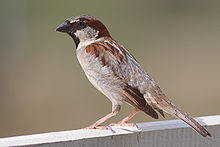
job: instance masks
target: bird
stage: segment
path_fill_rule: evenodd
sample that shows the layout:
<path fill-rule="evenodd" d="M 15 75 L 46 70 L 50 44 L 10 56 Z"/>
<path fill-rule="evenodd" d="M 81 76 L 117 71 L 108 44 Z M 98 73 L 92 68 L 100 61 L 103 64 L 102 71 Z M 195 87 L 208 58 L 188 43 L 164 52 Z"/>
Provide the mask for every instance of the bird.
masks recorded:
<path fill-rule="evenodd" d="M 134 111 L 121 121 L 112 125 L 127 126 L 132 126 L 135 124 L 127 122 L 138 112 L 141 111 L 155 119 L 158 119 L 158 112 L 165 118 L 164 112 L 174 117 L 183 121 L 204 137 L 212 135 L 207 130 L 185 112 L 178 107 L 166 96 L 155 82 L 142 67 L 131 53 L 122 45 L 112 38 L 106 26 L 100 21 L 94 17 L 86 15 L 81 15 L 77 16 L 73 16 L 67 19 L 55 29 L 56 31 L 68 34 L 73 40 L 75 42 L 77 58 L 86 76 L 93 86 L 106 96 L 112 102 L 112 111 L 88 127 L 87 129 L 100 129 L 104 127 L 100 125 L 110 118 L 116 115 L 120 110 L 122 103 L 127 103 L 135 108 Z"/>

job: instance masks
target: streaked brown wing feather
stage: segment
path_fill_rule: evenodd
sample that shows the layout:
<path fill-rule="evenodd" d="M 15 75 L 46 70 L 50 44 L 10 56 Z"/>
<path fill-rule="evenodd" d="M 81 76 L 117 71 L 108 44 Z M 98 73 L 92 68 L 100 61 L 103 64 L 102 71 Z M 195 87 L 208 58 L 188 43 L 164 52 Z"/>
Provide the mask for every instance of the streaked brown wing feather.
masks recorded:
<path fill-rule="evenodd" d="M 109 66 L 117 66 L 121 64 L 126 62 L 126 57 L 122 54 L 120 53 L 118 49 L 109 43 L 104 41 L 98 41 L 100 42 L 95 42 L 91 44 L 86 47 L 86 52 L 92 54 L 96 59 L 96 57 L 99 58 L 100 63 L 104 66 L 106 65 Z M 107 62 L 109 63 L 106 63 Z"/>

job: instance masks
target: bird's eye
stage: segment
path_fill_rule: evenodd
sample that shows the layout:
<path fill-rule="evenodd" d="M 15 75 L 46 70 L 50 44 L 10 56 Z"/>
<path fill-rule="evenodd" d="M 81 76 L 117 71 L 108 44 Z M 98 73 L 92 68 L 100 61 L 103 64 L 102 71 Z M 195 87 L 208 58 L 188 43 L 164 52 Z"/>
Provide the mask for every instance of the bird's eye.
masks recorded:
<path fill-rule="evenodd" d="M 81 20 L 77 22 L 78 25 L 82 25 L 83 23 L 83 21 Z"/>
<path fill-rule="evenodd" d="M 84 20 L 80 20 L 77 22 L 79 25 L 83 25 L 84 24 Z"/>
<path fill-rule="evenodd" d="M 80 27 L 84 27 L 82 28 L 86 27 L 86 20 L 79 20 L 77 23 L 77 25 Z"/>

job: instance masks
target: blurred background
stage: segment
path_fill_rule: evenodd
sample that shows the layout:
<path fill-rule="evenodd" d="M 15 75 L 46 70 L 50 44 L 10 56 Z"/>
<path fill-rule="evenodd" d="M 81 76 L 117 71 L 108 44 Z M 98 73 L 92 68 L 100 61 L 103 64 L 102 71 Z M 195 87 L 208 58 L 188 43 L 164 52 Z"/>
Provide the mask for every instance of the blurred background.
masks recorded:
<path fill-rule="evenodd" d="M 71 38 L 65 34 L 56 32 L 55 28 L 67 18 L 76 15 L 86 14 L 94 16 L 101 20 L 107 27 L 113 37 L 130 50 L 143 67 L 173 102 L 194 117 L 220 114 L 220 90 L 219 86 L 220 80 L 220 1 L 216 0 L 202 0 L 198 1 L 194 0 L 177 1 L 175 0 L 140 0 L 136 1 L 130 0 L 117 0 L 105 1 L 101 0 L 91 1 L 65 0 L 61 1 L 55 0 L 21 0 L 17 1 L 13 0 L 0 0 L 0 47 L 0 137 L 76 129 L 82 128 L 91 124 L 111 111 L 111 102 L 91 85 L 85 76 L 77 60 L 75 52 L 75 46 Z M 119 121 L 131 112 L 133 108 L 124 103 L 120 114 L 106 122 L 105 125 L 110 123 Z M 141 112 L 132 119 L 132 122 L 138 122 L 155 121 L 150 117 Z M 173 117 L 166 116 L 167 119 L 174 119 Z M 158 120 L 165 120 L 161 118 Z"/>

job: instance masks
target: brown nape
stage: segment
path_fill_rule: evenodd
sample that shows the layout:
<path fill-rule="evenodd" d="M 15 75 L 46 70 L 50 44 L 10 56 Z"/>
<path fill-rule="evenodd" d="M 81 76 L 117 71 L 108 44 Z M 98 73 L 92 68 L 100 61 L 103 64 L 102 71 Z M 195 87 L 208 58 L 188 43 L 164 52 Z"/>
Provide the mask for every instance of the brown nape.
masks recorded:
<path fill-rule="evenodd" d="M 91 20 L 85 19 L 88 21 L 88 25 L 93 28 L 99 31 L 98 37 L 96 38 L 105 37 L 111 37 L 109 32 L 105 26 L 98 20 L 94 19 L 89 19 Z"/>

